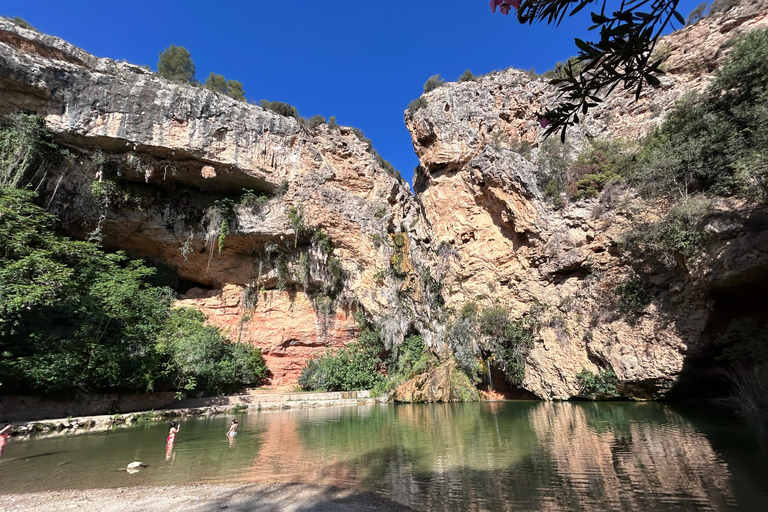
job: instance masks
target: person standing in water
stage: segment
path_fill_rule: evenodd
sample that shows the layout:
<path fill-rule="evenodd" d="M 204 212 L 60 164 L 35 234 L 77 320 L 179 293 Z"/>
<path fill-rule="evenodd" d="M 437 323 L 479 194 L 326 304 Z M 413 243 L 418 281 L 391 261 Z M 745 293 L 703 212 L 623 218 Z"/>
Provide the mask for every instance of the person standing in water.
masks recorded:
<path fill-rule="evenodd" d="M 239 421 L 237 419 L 233 419 L 229 430 L 226 434 L 228 436 L 233 437 L 237 435 L 237 429 L 239 425 Z"/>
<path fill-rule="evenodd" d="M 172 460 L 173 452 L 173 447 L 176 435 L 179 431 L 180 427 L 178 423 L 173 420 L 170 424 L 169 433 L 167 438 L 166 451 L 166 461 Z"/>
<path fill-rule="evenodd" d="M 2 458 L 4 450 L 11 432 L 13 425 L 9 423 L 10 424 L 6 424 L 4 428 L 0 430 L 0 459 Z"/>

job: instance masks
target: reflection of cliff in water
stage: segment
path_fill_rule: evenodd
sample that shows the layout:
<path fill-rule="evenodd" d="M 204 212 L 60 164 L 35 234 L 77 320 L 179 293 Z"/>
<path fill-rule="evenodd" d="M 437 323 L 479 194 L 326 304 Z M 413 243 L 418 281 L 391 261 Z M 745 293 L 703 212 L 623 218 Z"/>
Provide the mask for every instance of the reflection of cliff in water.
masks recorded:
<path fill-rule="evenodd" d="M 344 411 L 321 426 L 309 421 L 300 423 L 296 430 L 316 481 L 342 485 L 362 484 L 366 489 L 383 491 L 387 496 L 421 510 L 442 509 L 477 510 L 725 510 L 737 506 L 731 490 L 729 468 L 712 447 L 707 437 L 679 414 L 660 404 L 522 403 L 373 407 L 366 416 Z"/>
<path fill-rule="evenodd" d="M 569 500 L 585 510 L 608 508 L 622 510 L 653 510 L 663 503 L 685 502 L 690 509 L 724 510 L 735 504 L 730 490 L 728 466 L 714 451 L 708 439 L 681 416 L 667 408 L 652 404 L 542 403 L 529 414 L 543 449 L 547 452 L 562 482 L 562 491 L 568 494 Z"/>

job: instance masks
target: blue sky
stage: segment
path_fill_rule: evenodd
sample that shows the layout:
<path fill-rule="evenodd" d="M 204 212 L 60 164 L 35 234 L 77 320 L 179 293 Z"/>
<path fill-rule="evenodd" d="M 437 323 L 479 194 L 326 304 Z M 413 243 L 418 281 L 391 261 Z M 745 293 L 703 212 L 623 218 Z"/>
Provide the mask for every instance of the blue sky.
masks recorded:
<path fill-rule="evenodd" d="M 380 154 L 392 163 L 410 183 L 417 161 L 402 115 L 409 101 L 419 96 L 425 79 L 437 73 L 447 80 L 455 80 L 466 68 L 477 74 L 513 67 L 543 72 L 576 53 L 572 38 L 589 36 L 587 13 L 577 19 L 566 19 L 560 27 L 519 25 L 515 17 L 490 13 L 488 0 L 390 0 L 383 2 L 356 0 L 286 0 L 156 1 L 134 0 L 130 2 L 39 0 L 2 0 L 0 15 L 21 17 L 41 31 L 61 37 L 95 55 L 156 67 L 159 52 L 172 44 L 189 49 L 201 81 L 212 71 L 243 83 L 247 99 L 289 102 L 306 118 L 313 115 L 336 116 L 338 124 L 360 127 Z M 678 9 L 686 18 L 701 0 L 681 0 Z"/>

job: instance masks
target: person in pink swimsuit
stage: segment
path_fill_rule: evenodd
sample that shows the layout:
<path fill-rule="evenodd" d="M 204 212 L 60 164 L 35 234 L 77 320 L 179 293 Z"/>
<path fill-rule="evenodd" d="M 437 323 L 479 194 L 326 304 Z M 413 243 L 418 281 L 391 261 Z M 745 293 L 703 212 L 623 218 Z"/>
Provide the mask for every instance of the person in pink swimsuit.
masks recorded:
<path fill-rule="evenodd" d="M 174 421 L 173 420 L 170 424 L 169 433 L 167 439 L 167 444 L 172 446 L 173 442 L 174 444 L 175 438 L 180 429 L 180 427 L 178 423 Z"/>
<path fill-rule="evenodd" d="M 9 423 L 5 425 L 3 429 L 0 430 L 0 458 L 2 458 L 5 446 L 10 435 L 13 425 Z"/>

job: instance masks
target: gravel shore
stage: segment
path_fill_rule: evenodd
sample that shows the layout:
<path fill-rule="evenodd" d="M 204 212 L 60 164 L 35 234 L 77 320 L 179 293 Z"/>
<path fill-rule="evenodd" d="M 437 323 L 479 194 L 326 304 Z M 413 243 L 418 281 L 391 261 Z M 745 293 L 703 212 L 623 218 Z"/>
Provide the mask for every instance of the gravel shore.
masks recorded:
<path fill-rule="evenodd" d="M 408 511 L 413 509 L 374 494 L 335 487 L 300 484 L 259 483 L 255 484 L 206 484 L 154 487 L 127 487 L 108 489 L 49 491 L 24 494 L 0 495 L 0 511 L 44 511 L 81 510 L 113 512 L 126 512 L 181 510 L 195 512 L 228 510 L 227 511 Z"/>

